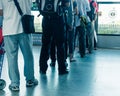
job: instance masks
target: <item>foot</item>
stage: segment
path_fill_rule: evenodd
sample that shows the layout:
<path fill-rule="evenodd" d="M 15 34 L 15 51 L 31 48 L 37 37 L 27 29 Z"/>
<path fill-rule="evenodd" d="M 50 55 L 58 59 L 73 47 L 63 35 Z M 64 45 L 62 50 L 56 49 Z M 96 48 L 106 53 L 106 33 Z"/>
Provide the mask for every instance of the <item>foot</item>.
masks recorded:
<path fill-rule="evenodd" d="M 40 74 L 46 74 L 46 71 L 44 71 L 40 70 Z"/>
<path fill-rule="evenodd" d="M 67 70 L 63 70 L 65 71 L 59 71 L 59 75 L 69 74 L 68 73 L 70 72 Z"/>
<path fill-rule="evenodd" d="M 68 64 L 66 60 L 65 65 L 67 68 L 68 66 Z"/>
<path fill-rule="evenodd" d="M 0 79 L 0 90 L 3 90 L 6 86 L 6 82 L 2 79 Z"/>
<path fill-rule="evenodd" d="M 55 62 L 51 62 L 50 65 L 51 67 L 55 67 Z"/>
<path fill-rule="evenodd" d="M 73 58 L 73 54 L 70 54 L 69 59 L 70 57 L 70 62 L 74 62 L 77 61 Z"/>
<path fill-rule="evenodd" d="M 19 89 L 20 91 L 19 86 L 15 86 L 9 85 L 9 89 L 12 91 L 19 91 Z"/>
<path fill-rule="evenodd" d="M 73 57 L 72 59 L 71 57 L 70 62 L 75 62 L 76 61 Z"/>
<path fill-rule="evenodd" d="M 96 46 L 94 49 L 95 50 L 97 50 Z"/>
<path fill-rule="evenodd" d="M 89 51 L 89 54 L 92 54 L 92 51 Z"/>
<path fill-rule="evenodd" d="M 38 85 L 38 80 L 36 79 L 32 80 L 28 80 L 26 83 L 26 87 L 30 87 Z"/>
<path fill-rule="evenodd" d="M 86 56 L 83 54 L 81 54 L 81 58 L 84 58 Z"/>

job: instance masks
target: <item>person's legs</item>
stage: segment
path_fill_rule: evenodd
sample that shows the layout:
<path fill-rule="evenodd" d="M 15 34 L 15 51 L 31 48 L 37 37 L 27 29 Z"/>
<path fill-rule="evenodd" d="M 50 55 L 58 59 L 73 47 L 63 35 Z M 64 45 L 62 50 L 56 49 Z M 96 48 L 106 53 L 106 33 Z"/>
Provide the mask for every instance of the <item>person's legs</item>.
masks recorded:
<path fill-rule="evenodd" d="M 41 49 L 39 62 L 40 68 L 40 73 L 45 74 L 47 70 L 48 64 L 47 66 L 47 61 L 49 58 L 49 56 L 50 52 L 49 54 L 51 42 L 52 35 L 51 31 L 52 33 L 52 28 L 51 27 L 53 26 L 51 22 L 52 22 L 51 19 L 47 18 L 43 18 L 42 25 L 43 32 L 42 35 L 42 45 Z"/>
<path fill-rule="evenodd" d="M 74 31 L 72 30 L 68 32 L 68 44 L 69 52 L 70 62 L 75 61 L 75 59 L 73 59 L 74 51 Z"/>
<path fill-rule="evenodd" d="M 74 51 L 77 45 L 78 48 L 78 41 L 77 43 L 78 39 L 78 33 L 77 28 L 75 28 L 74 39 Z"/>
<path fill-rule="evenodd" d="M 51 61 L 50 66 L 53 66 L 54 68 L 56 61 L 56 46 L 54 38 L 53 37 L 51 44 L 50 51 L 50 55 Z"/>
<path fill-rule="evenodd" d="M 79 26 L 78 28 L 77 26 L 77 30 L 79 33 L 79 48 L 80 54 L 82 58 L 85 56 L 86 48 L 86 35 L 85 28 L 83 26 Z"/>
<path fill-rule="evenodd" d="M 87 31 L 86 29 L 87 33 L 86 31 L 87 34 L 88 44 L 88 49 L 89 53 L 92 53 L 94 46 L 94 36 L 93 25 L 91 21 L 89 24 L 88 22 L 88 25 L 86 27 Z"/>
<path fill-rule="evenodd" d="M 34 80 L 34 59 L 32 51 L 32 44 L 30 35 L 23 33 L 24 34 L 19 34 L 19 42 L 20 48 L 22 52 L 24 60 L 24 74 L 26 78 L 26 80 Z"/>
<path fill-rule="evenodd" d="M 53 35 L 56 41 L 57 51 L 57 56 L 58 64 L 58 68 L 59 74 L 67 74 L 68 73 L 65 62 L 66 61 L 66 57 L 65 53 L 66 55 L 65 50 L 65 38 L 66 40 L 65 34 L 66 36 L 64 28 L 65 27 L 62 20 L 61 21 L 61 16 L 60 19 L 56 20 L 56 23 L 54 23 L 55 29 L 54 27 L 53 33 L 54 31 Z M 58 25 L 59 23 L 59 27 Z"/>
<path fill-rule="evenodd" d="M 14 36 L 4 36 L 5 48 L 8 61 L 8 67 L 9 75 L 11 82 L 10 86 L 19 86 L 20 84 L 20 78 L 18 66 L 18 39 L 17 35 L 12 35 Z"/>
<path fill-rule="evenodd" d="M 26 78 L 26 86 L 29 87 L 33 86 L 38 84 L 38 81 L 35 79 L 34 74 L 34 59 L 32 49 L 31 34 L 27 35 L 29 34 L 21 33 L 23 34 L 19 34 L 19 44 L 23 55 L 24 61 L 24 74 Z"/>

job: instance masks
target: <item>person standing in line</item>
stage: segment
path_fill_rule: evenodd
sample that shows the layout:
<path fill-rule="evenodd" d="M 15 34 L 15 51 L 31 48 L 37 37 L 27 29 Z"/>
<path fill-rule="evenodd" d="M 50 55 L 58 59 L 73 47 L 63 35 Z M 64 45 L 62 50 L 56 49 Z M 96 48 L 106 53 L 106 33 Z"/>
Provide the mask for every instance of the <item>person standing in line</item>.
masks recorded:
<path fill-rule="evenodd" d="M 86 31 L 85 27 L 86 13 L 86 9 L 85 11 L 86 6 L 85 5 L 84 6 L 85 2 L 84 0 L 76 0 L 77 2 L 77 10 L 76 8 L 77 12 L 76 11 L 77 14 L 75 16 L 75 21 L 76 31 L 77 33 L 75 34 L 78 34 L 79 44 L 79 51 L 82 58 L 85 56 L 86 48 L 86 34 L 85 29 Z"/>
<path fill-rule="evenodd" d="M 88 1 L 90 5 L 90 9 L 92 10 L 88 10 L 87 13 L 88 17 L 90 18 L 90 22 L 86 25 L 86 29 L 87 33 L 86 31 L 87 35 L 87 42 L 86 40 L 88 47 L 87 45 L 88 49 L 88 52 L 91 53 L 93 52 L 94 46 L 96 47 L 97 38 L 95 28 L 95 21 L 97 16 L 97 12 L 98 8 L 97 10 L 97 4 L 95 0 L 88 0 Z"/>
<path fill-rule="evenodd" d="M 68 13 L 66 17 L 67 17 L 66 20 L 67 23 L 66 24 L 67 28 L 66 33 L 66 59 L 68 54 L 69 55 L 70 61 L 71 62 L 75 61 L 73 54 L 74 56 L 74 34 L 73 25 L 74 21 L 73 8 L 73 2 L 74 1 L 70 0 L 70 7 L 68 9 Z"/>
<path fill-rule="evenodd" d="M 86 9 L 85 7 L 86 12 L 85 15 L 86 13 L 86 18 L 87 22 L 86 27 L 86 40 L 87 44 L 86 44 L 88 48 L 88 53 L 92 53 L 93 52 L 94 44 L 94 34 L 92 21 L 93 21 L 91 17 L 91 13 L 92 15 L 91 10 L 92 12 L 91 6 L 88 0 L 84 0 L 86 1 Z"/>
<path fill-rule="evenodd" d="M 69 0 L 36 0 L 36 2 L 38 6 L 40 13 L 43 16 L 42 25 L 43 32 L 42 37 L 42 46 L 40 56 L 39 62 L 40 68 L 40 73 L 42 74 L 46 74 L 46 73 L 48 66 L 47 62 L 49 58 L 50 53 L 50 49 L 51 43 L 54 37 L 56 47 L 57 49 L 57 55 L 58 67 L 58 71 L 59 75 L 67 74 L 68 72 L 67 68 L 65 64 L 65 48 L 64 44 L 65 40 L 65 22 L 63 14 L 64 8 L 70 7 L 69 6 L 69 2 L 70 4 Z"/>
<path fill-rule="evenodd" d="M 74 51 L 75 51 L 77 44 L 76 43 L 78 40 L 77 36 L 78 38 L 78 32 L 76 30 L 76 18 L 75 18 L 78 14 L 77 1 L 76 0 L 72 0 L 73 2 L 73 8 L 74 20 L 73 26 L 74 34 Z"/>
<path fill-rule="evenodd" d="M 96 23 L 98 10 L 98 5 L 96 0 L 92 0 L 93 4 L 92 2 L 93 6 L 94 9 L 95 7 L 95 10 L 93 16 L 93 24 L 94 36 L 94 50 L 98 49 L 97 48 L 97 38 L 96 27 L 97 21 Z M 91 2 L 91 0 L 88 1 Z"/>
<path fill-rule="evenodd" d="M 8 63 L 9 79 L 10 77 L 11 83 L 9 86 L 9 89 L 12 91 L 19 91 L 20 81 L 20 75 L 18 67 L 18 52 L 19 48 L 20 48 L 23 55 L 24 63 L 24 74 L 26 78 L 26 87 L 31 87 L 37 85 L 38 83 L 37 79 L 35 79 L 34 74 L 34 59 L 32 51 L 32 49 L 31 34 L 27 34 L 23 32 L 23 30 L 21 20 L 21 16 L 18 11 L 15 5 L 13 0 L 0 0 L 0 15 L 3 16 L 3 33 L 5 45 L 5 49 L 7 57 Z M 32 2 L 31 0 L 18 0 L 20 7 L 21 7 L 24 14 L 31 14 L 31 10 Z"/>
<path fill-rule="evenodd" d="M 55 67 L 57 58 L 56 54 L 57 56 L 56 51 L 57 53 L 55 42 L 54 37 L 51 42 L 50 51 L 50 58 L 51 60 L 50 65 L 51 67 Z"/>
<path fill-rule="evenodd" d="M 74 51 L 73 53 L 74 49 L 73 51 L 74 47 L 73 42 L 74 35 L 73 30 L 73 17 L 72 10 L 73 12 L 72 7 L 72 0 L 70 0 L 70 7 L 64 11 L 67 12 L 63 14 L 65 14 L 65 17 L 66 21 L 65 19 L 66 27 L 66 35 L 65 39 L 66 37 L 65 42 L 65 53 L 66 51 L 65 56 L 66 59 L 65 60 L 66 67 L 68 65 L 67 60 L 66 61 L 68 54 L 68 50 L 69 48 L 69 53 L 70 61 L 74 61 L 73 56 Z M 57 47 L 55 45 L 55 41 L 53 37 L 51 44 L 50 51 L 50 57 L 51 61 L 50 66 L 55 67 L 56 61 L 56 51 L 57 51 L 55 47 Z"/>

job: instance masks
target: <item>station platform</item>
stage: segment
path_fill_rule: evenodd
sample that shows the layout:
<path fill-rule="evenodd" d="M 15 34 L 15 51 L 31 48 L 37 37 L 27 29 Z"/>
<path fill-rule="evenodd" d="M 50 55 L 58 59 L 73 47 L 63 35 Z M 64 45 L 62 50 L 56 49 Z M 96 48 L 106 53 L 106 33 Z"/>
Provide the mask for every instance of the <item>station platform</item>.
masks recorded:
<path fill-rule="evenodd" d="M 35 71 L 35 76 L 37 80 L 38 78 L 39 83 L 36 87 L 28 88 L 26 87 L 25 83 L 25 78 L 23 72 L 23 68 L 24 64 L 23 59 L 21 52 L 19 52 L 19 67 L 21 79 L 20 80 L 20 91 L 18 92 L 13 92 L 8 89 L 10 82 L 8 75 L 8 66 L 6 57 L 5 55 L 3 68 L 2 75 L 2 79 L 4 79 L 5 80 L 7 84 L 5 89 L 4 90 L 0 90 L 0 96 L 120 96 L 120 50 L 108 49 L 101 49 L 99 48 L 92 53 L 93 54 L 88 54 L 83 58 L 82 59 L 77 51 L 75 51 L 74 59 L 75 57 L 76 61 L 77 62 L 71 62 L 70 64 L 69 58 L 67 59 L 69 71 L 69 74 L 65 75 L 59 75 L 58 72 L 57 67 L 58 69 L 58 65 L 55 66 L 55 68 L 51 68 L 53 67 L 49 66 L 50 60 L 48 60 L 48 69 L 46 75 L 41 75 L 39 72 L 39 58 L 41 47 L 39 46 L 34 46 L 33 48 L 35 67 L 34 65 Z"/>

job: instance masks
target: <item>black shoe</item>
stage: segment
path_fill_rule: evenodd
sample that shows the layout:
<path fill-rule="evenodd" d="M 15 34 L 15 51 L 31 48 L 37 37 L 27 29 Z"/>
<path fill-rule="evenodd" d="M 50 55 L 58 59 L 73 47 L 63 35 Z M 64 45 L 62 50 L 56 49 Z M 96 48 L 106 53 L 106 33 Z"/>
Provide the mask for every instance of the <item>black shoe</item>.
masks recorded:
<path fill-rule="evenodd" d="M 76 61 L 73 57 L 72 59 L 71 57 L 70 62 L 75 62 Z"/>
<path fill-rule="evenodd" d="M 28 80 L 26 83 L 26 87 L 30 87 L 38 85 L 38 80 L 36 79 L 32 80 Z"/>
<path fill-rule="evenodd" d="M 41 75 L 42 74 L 46 74 L 46 71 L 44 71 L 40 70 Z"/>
<path fill-rule="evenodd" d="M 81 58 L 84 58 L 86 56 L 83 54 L 81 54 Z"/>
<path fill-rule="evenodd" d="M 92 51 L 89 51 L 89 54 L 92 54 Z"/>
<path fill-rule="evenodd" d="M 0 79 L 0 90 L 3 90 L 6 86 L 6 81 L 5 81 L 2 79 Z"/>
<path fill-rule="evenodd" d="M 66 62 L 65 61 L 65 66 L 68 67 L 68 63 Z"/>
<path fill-rule="evenodd" d="M 94 49 L 95 50 L 97 50 L 96 46 Z"/>
<path fill-rule="evenodd" d="M 50 65 L 51 67 L 55 67 L 55 62 L 51 62 Z"/>
<path fill-rule="evenodd" d="M 59 71 L 59 75 L 69 74 L 68 73 L 70 72 L 67 70 L 63 70 L 65 71 Z"/>

